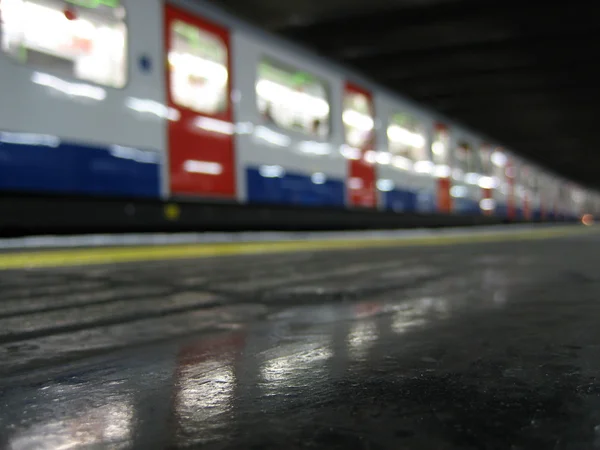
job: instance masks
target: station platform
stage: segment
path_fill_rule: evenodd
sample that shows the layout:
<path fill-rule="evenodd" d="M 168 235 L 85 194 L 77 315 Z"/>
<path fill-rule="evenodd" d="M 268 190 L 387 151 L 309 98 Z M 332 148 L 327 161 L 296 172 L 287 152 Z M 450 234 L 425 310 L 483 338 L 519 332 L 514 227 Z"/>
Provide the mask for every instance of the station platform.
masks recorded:
<path fill-rule="evenodd" d="M 296 235 L 205 235 L 136 237 L 40 238 L 36 241 L 0 241 L 0 449 L 177 448 L 238 449 L 587 449 L 600 448 L 600 275 L 600 232 L 596 227 L 536 225 L 462 230 Z"/>

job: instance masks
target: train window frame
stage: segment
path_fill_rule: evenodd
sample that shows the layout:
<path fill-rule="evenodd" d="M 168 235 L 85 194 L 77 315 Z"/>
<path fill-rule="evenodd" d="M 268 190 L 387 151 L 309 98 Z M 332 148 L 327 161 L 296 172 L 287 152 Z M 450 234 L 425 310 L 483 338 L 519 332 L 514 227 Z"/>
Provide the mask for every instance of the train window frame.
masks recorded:
<path fill-rule="evenodd" d="M 393 155 L 408 159 L 411 163 L 426 162 L 431 162 L 431 153 L 428 148 L 428 136 L 427 138 L 428 130 L 427 121 L 416 115 L 410 112 L 397 109 L 388 114 L 385 132 L 388 146 L 388 151 Z M 417 125 L 422 131 L 418 134 L 422 137 L 423 141 L 422 147 L 419 150 L 422 157 L 421 159 L 415 159 L 396 153 L 392 149 L 391 144 L 392 140 L 389 135 L 391 126 L 398 125 L 398 122 L 394 119 L 398 116 L 403 116 L 409 120 L 417 124 Z M 405 145 L 412 150 L 417 148 L 416 147 Z M 415 133 L 413 130 L 406 129 L 410 132 Z"/>
<path fill-rule="evenodd" d="M 125 13 L 120 23 L 124 26 L 123 66 L 124 83 L 119 86 L 104 84 L 97 81 L 57 72 L 57 71 L 26 62 L 22 62 L 3 49 L 2 41 L 3 31 L 2 21 L 0 19 L 0 59 L 7 61 L 15 67 L 20 69 L 24 69 L 35 74 L 47 75 L 69 83 L 86 85 L 100 88 L 106 91 L 116 91 L 121 92 L 129 87 L 132 76 L 132 70 L 130 32 L 129 14 L 126 4 L 128 0 L 119 0 L 119 6 L 122 7 Z M 66 7 L 90 9 L 76 2 L 76 0 L 63 0 L 62 5 Z M 37 0 L 26 0 L 35 2 Z"/>
<path fill-rule="evenodd" d="M 255 100 L 254 107 L 260 118 L 260 125 L 272 126 L 282 131 L 304 137 L 323 142 L 328 142 L 331 138 L 333 133 L 332 96 L 332 82 L 323 76 L 316 74 L 311 70 L 305 70 L 301 68 L 301 64 L 296 65 L 288 63 L 280 58 L 269 54 L 265 53 L 258 56 L 256 64 L 254 92 L 255 96 Z M 309 76 L 318 81 L 323 88 L 328 109 L 326 116 L 327 120 L 327 125 L 326 132 L 321 134 L 309 132 L 295 128 L 282 125 L 273 119 L 265 119 L 264 114 L 260 109 L 258 89 L 258 85 L 261 80 L 261 66 L 265 63 L 270 66 L 288 73 L 295 74 L 301 73 Z"/>
<path fill-rule="evenodd" d="M 167 28 L 165 31 L 169 37 L 165 41 L 165 45 L 167 65 L 166 69 L 167 73 L 166 88 L 170 100 L 177 108 L 181 108 L 194 113 L 213 118 L 218 118 L 228 116 L 231 112 L 232 107 L 231 100 L 231 80 L 232 76 L 231 61 L 231 49 L 229 44 L 223 40 L 223 36 L 213 30 L 203 26 L 199 26 L 191 21 L 180 18 L 175 18 L 167 23 Z M 214 111 L 210 111 L 185 104 L 180 102 L 174 93 L 173 84 L 173 73 L 169 57 L 173 48 L 173 38 L 175 31 L 175 27 L 179 22 L 198 31 L 200 36 L 204 35 L 208 35 L 212 40 L 217 42 L 224 54 L 223 64 L 227 74 L 227 78 L 223 88 L 223 94 L 220 100 L 223 102 L 223 108 Z M 185 14 L 189 14 L 186 10 Z"/>

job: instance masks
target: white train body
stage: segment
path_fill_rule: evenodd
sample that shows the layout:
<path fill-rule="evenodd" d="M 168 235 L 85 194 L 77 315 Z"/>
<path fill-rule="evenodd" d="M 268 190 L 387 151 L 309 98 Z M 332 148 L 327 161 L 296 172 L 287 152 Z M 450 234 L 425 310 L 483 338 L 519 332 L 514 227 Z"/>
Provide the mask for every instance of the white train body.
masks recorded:
<path fill-rule="evenodd" d="M 574 191 L 568 184 L 527 164 L 528 170 L 543 182 L 529 183 L 520 160 L 479 136 L 393 94 L 351 72 L 249 26 L 201 2 L 142 0 L 0 0 L 1 25 L 0 78 L 0 191 L 8 192 L 161 199 L 184 198 L 245 203 L 285 204 L 337 208 L 370 208 L 407 213 L 487 214 L 513 218 L 552 218 L 556 215 L 576 216 L 600 207 L 597 194 L 579 189 Z"/>

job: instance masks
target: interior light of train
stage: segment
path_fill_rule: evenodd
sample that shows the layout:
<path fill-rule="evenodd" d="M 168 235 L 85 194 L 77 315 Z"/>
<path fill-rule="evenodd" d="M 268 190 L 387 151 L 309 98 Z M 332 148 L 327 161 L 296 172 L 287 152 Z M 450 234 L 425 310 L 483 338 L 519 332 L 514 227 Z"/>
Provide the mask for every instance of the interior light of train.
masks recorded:
<path fill-rule="evenodd" d="M 388 179 L 379 179 L 377 182 L 377 189 L 380 191 L 385 192 L 389 192 L 393 190 L 394 188 L 394 183 L 392 180 Z"/>
<path fill-rule="evenodd" d="M 309 94 L 305 92 L 300 92 L 278 83 L 264 79 L 257 82 L 256 89 L 258 96 L 265 100 L 274 104 L 279 104 L 288 106 L 291 105 L 306 112 L 315 117 L 323 118 L 328 116 L 330 111 L 329 104 L 323 99 Z"/>
<path fill-rule="evenodd" d="M 367 163 L 371 164 L 375 164 L 377 161 L 378 156 L 376 151 L 370 150 L 368 151 L 366 151 L 364 155 L 364 159 Z"/>
<path fill-rule="evenodd" d="M 362 131 L 371 131 L 374 127 L 374 122 L 372 118 L 366 115 L 354 110 L 349 109 L 344 112 L 342 117 L 344 123 L 350 127 L 358 129 Z"/>
<path fill-rule="evenodd" d="M 212 82 L 221 86 L 226 86 L 228 79 L 228 73 L 227 68 L 223 65 L 213 61 L 194 55 L 187 53 L 170 52 L 168 56 L 169 64 L 183 68 L 188 75 L 194 75 L 208 78 Z"/>
<path fill-rule="evenodd" d="M 482 177 L 482 176 L 476 173 L 471 172 L 466 174 L 464 179 L 467 184 L 475 185 L 479 184 L 479 182 Z"/>
<path fill-rule="evenodd" d="M 387 132 L 388 139 L 393 142 L 397 142 L 413 147 L 417 148 L 421 148 L 425 146 L 425 138 L 418 133 L 414 133 L 407 129 L 396 125 L 389 125 Z"/>
<path fill-rule="evenodd" d="M 235 127 L 233 123 L 212 118 L 199 116 L 194 119 L 194 126 L 203 130 L 221 134 L 229 135 L 233 135 L 235 132 Z"/>
<path fill-rule="evenodd" d="M 86 19 L 68 20 L 60 6 L 39 4 L 33 1 L 3 0 L 0 4 L 3 22 L 2 47 L 13 57 L 22 63 L 29 63 L 30 55 L 36 52 L 64 59 L 72 62 L 72 75 L 77 78 L 119 88 L 124 87 L 126 80 L 126 26 L 119 18 L 100 20 L 96 17 Z M 30 62 L 41 68 L 47 67 L 52 70 L 49 62 L 34 61 Z"/>
<path fill-rule="evenodd" d="M 394 156 L 392 164 L 396 167 L 402 169 L 406 170 L 410 170 L 413 169 L 413 163 L 407 158 L 397 155 L 399 156 Z M 414 166 L 416 172 L 416 165 L 420 162 L 416 162 Z M 428 170 L 430 171 L 431 170 L 430 166 L 428 166 Z M 430 162 L 424 161 L 422 162 L 426 163 Z M 421 172 L 424 173 L 429 173 L 427 172 Z"/>
<path fill-rule="evenodd" d="M 445 178 L 449 177 L 452 173 L 452 172 L 451 168 L 447 165 L 437 165 L 434 170 L 435 176 L 439 178 Z"/>
<path fill-rule="evenodd" d="M 345 144 L 340 147 L 340 152 L 346 159 L 355 160 L 359 160 L 361 157 L 361 150 L 358 148 L 350 146 L 346 144 Z"/>
<path fill-rule="evenodd" d="M 446 148 L 444 143 L 440 141 L 437 141 L 433 143 L 432 148 L 432 152 L 437 155 L 444 155 L 446 151 Z"/>
<path fill-rule="evenodd" d="M 383 165 L 388 165 L 392 163 L 392 154 L 388 152 L 383 151 L 379 151 L 381 152 L 378 152 L 376 160 L 378 164 Z"/>
<path fill-rule="evenodd" d="M 39 72 L 35 72 L 32 74 L 31 81 L 35 84 L 45 86 L 73 97 L 83 97 L 99 101 L 103 101 L 106 97 L 107 94 L 105 89 L 99 87 L 81 83 L 75 83 L 67 81 L 51 75 Z"/>
<path fill-rule="evenodd" d="M 433 172 L 435 165 L 430 161 L 416 161 L 414 164 L 414 171 L 418 173 L 427 174 L 429 174 Z"/>
<path fill-rule="evenodd" d="M 498 187 L 498 181 L 496 177 L 483 176 L 479 178 L 478 184 L 481 188 L 486 189 L 493 189 Z"/>
<path fill-rule="evenodd" d="M 317 155 L 326 155 L 331 153 L 331 146 L 328 142 L 306 141 L 302 141 L 298 143 L 298 148 L 301 152 L 306 153 Z"/>

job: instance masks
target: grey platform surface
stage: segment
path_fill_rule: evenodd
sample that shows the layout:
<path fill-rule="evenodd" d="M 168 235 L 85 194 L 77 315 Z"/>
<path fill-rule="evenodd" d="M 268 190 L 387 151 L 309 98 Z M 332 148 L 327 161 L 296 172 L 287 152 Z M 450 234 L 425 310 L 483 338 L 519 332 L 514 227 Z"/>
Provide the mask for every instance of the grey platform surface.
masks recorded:
<path fill-rule="evenodd" d="M 0 272 L 0 449 L 170 448 L 245 449 L 592 449 L 600 447 L 600 234 L 541 241 L 251 256 L 96 267 Z"/>

